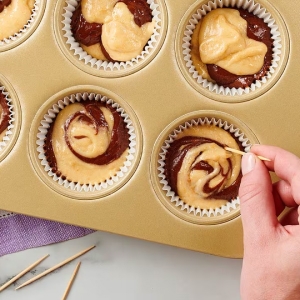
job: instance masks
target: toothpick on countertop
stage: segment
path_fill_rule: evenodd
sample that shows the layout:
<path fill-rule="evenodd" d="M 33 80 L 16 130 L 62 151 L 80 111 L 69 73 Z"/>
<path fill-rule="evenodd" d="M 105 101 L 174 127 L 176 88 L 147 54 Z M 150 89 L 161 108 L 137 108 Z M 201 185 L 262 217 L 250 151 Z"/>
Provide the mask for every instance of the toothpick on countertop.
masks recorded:
<path fill-rule="evenodd" d="M 81 262 L 79 262 L 76 267 L 69 282 L 67 287 L 64 293 L 62 300 L 66 300 L 70 290 L 75 279 L 78 272 L 79 268 L 81 264 Z"/>
<path fill-rule="evenodd" d="M 77 254 L 56 265 L 29 280 L 18 287 L 15 289 L 17 290 L 31 283 L 57 269 L 75 259 L 91 250 L 97 246 L 92 246 L 85 250 L 84 250 Z"/>
<path fill-rule="evenodd" d="M 229 147 L 225 147 L 225 151 L 226 149 L 227 151 L 242 155 L 246 154 L 247 153 L 239 150 L 237 150 Z M 262 156 L 257 156 L 260 160 L 265 161 L 271 161 L 271 160 Z"/>
<path fill-rule="evenodd" d="M 37 261 L 15 276 L 10 280 L 0 287 L 0 292 L 7 288 L 10 285 L 20 278 L 25 274 L 42 262 L 45 259 L 50 255 L 48 253 L 47 255 L 41 258 Z"/>

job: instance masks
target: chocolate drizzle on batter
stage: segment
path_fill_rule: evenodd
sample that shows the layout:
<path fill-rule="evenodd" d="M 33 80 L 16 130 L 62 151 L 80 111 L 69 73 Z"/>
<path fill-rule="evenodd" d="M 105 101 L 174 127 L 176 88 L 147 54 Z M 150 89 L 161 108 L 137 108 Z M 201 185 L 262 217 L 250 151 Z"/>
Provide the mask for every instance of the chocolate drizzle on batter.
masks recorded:
<path fill-rule="evenodd" d="M 120 157 L 129 146 L 129 135 L 127 127 L 126 129 L 126 124 L 120 114 L 112 107 L 108 104 L 95 101 L 86 101 L 79 103 L 82 105 L 83 109 L 69 116 L 64 125 L 64 139 L 71 152 L 78 158 L 86 163 L 98 165 L 107 165 Z M 68 134 L 68 130 L 72 122 L 79 119 L 80 121 L 85 123 L 94 128 L 96 136 L 101 128 L 108 130 L 108 124 L 100 107 L 104 107 L 110 110 L 114 120 L 113 128 L 111 134 L 109 146 L 104 153 L 92 158 L 83 156 L 75 151 L 71 145 Z M 58 168 L 53 148 L 52 141 L 53 130 L 55 119 L 49 129 L 45 140 L 44 149 L 47 160 L 53 172 L 60 176 L 61 174 Z M 84 138 L 84 136 L 75 136 L 75 138 L 80 139 Z"/>
<path fill-rule="evenodd" d="M 244 88 L 248 87 L 257 80 L 259 80 L 265 76 L 269 70 L 271 65 L 272 59 L 272 55 L 273 41 L 271 35 L 271 30 L 265 22 L 264 24 L 264 20 L 247 11 L 248 10 L 238 9 L 240 13 L 241 17 L 247 21 L 247 36 L 252 39 L 257 41 L 262 42 L 267 46 L 267 52 L 265 56 L 264 63 L 260 71 L 255 74 L 251 75 L 246 75 L 242 76 L 233 74 L 214 64 L 207 64 L 207 69 L 210 76 L 217 84 L 225 87 L 234 88 Z"/>
<path fill-rule="evenodd" d="M 0 115 L 0 134 L 6 130 L 9 125 L 10 115 L 9 107 L 6 99 L 4 95 L 0 92 L 0 105 L 2 109 L 2 113 Z"/>
<path fill-rule="evenodd" d="M 165 166 L 165 175 L 168 182 L 172 190 L 178 195 L 177 182 L 177 177 L 182 165 L 184 159 L 188 151 L 203 144 L 212 143 L 217 145 L 223 148 L 226 146 L 214 140 L 208 138 L 191 136 L 185 136 L 171 143 L 166 155 Z M 230 167 L 226 173 L 221 167 L 220 171 L 224 177 L 224 180 L 219 183 L 218 185 L 213 188 L 209 188 L 209 180 L 204 186 L 203 192 L 211 195 L 206 199 L 223 199 L 229 201 L 237 197 L 241 179 L 242 177 L 241 172 L 235 181 L 228 187 L 220 191 L 218 191 L 222 185 L 227 175 L 231 173 L 232 167 L 229 157 L 227 160 Z M 193 166 L 192 170 L 201 170 L 206 171 L 208 175 L 213 172 L 214 168 L 206 161 L 201 161 Z M 241 150 L 244 150 L 240 142 L 233 136 L 239 146 Z"/>
<path fill-rule="evenodd" d="M 10 5 L 11 4 L 11 0 L 1 0 L 0 3 L 0 14 L 4 9 L 4 8 Z"/>

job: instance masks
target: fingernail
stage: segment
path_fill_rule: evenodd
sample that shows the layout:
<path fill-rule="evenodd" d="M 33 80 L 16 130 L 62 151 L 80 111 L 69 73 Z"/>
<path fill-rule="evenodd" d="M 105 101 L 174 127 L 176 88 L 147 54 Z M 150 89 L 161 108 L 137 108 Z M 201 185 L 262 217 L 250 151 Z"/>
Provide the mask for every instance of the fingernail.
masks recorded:
<path fill-rule="evenodd" d="M 256 158 L 254 154 L 250 153 L 248 153 L 244 155 L 242 159 L 242 174 L 244 175 L 252 171 L 255 167 L 256 162 Z"/>

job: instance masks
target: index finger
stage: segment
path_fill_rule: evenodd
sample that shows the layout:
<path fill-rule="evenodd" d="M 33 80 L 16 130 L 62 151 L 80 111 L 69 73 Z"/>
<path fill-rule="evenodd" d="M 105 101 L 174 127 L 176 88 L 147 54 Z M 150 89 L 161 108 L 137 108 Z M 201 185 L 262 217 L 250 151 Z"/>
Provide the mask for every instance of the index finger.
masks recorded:
<path fill-rule="evenodd" d="M 257 155 L 261 155 L 267 157 L 272 161 L 266 161 L 264 162 L 268 169 L 275 172 L 277 176 L 287 182 L 291 187 L 293 197 L 296 204 L 300 205 L 300 159 L 295 155 L 281 148 L 272 146 L 260 145 L 255 145 L 251 148 L 251 152 Z"/>

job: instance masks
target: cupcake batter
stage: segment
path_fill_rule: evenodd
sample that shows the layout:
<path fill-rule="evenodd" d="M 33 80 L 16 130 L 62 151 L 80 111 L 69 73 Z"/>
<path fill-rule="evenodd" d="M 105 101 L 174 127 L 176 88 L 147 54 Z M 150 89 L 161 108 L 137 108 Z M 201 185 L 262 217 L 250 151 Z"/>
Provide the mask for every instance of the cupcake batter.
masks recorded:
<path fill-rule="evenodd" d="M 128 153 L 129 143 L 129 134 L 123 119 L 115 109 L 108 105 L 95 101 L 86 101 L 66 106 L 58 115 L 48 132 L 45 144 L 45 152 L 49 165 L 56 174 L 70 181 L 82 184 L 96 184 L 104 181 L 114 176 L 124 164 Z"/>
<path fill-rule="evenodd" d="M 80 43 L 81 47 L 91 56 L 101 60 L 116 61 L 125 61 L 130 60 L 140 54 L 154 31 L 155 23 L 152 19 L 152 12 L 146 0 L 101 0 L 97 1 L 93 0 L 82 0 L 80 4 L 73 14 L 71 22 L 71 28 L 76 41 Z"/>
<path fill-rule="evenodd" d="M 227 204 L 227 202 L 237 197 L 239 185 L 241 177 L 241 159 L 240 155 L 230 153 L 223 148 L 226 146 L 239 150 L 241 149 L 238 143 L 227 131 L 215 126 L 209 125 L 201 125 L 192 127 L 183 131 L 177 136 L 175 141 L 170 144 L 166 158 L 165 174 L 168 182 L 172 189 L 186 204 L 203 209 L 216 208 Z"/>
<path fill-rule="evenodd" d="M 27 23 L 30 18 L 34 4 L 34 0 L 11 0 L 11 2 L 7 7 L 6 5 L 1 13 L 0 11 L 0 40 L 8 38 L 21 30 Z"/>
<path fill-rule="evenodd" d="M 264 43 L 256 41 L 247 37 L 247 21 L 241 17 L 239 11 L 232 9 L 216 9 L 207 14 L 203 19 L 199 34 L 199 49 L 201 60 L 206 64 L 215 64 L 232 73 L 238 75 L 244 75 L 253 74 L 259 71 L 263 65 L 265 55 L 267 51 L 267 47 Z"/>
<path fill-rule="evenodd" d="M 102 42 L 105 49 L 108 53 L 111 58 L 116 61 L 126 61 L 131 59 L 139 55 L 142 51 L 145 45 L 151 36 L 154 30 L 154 22 L 148 22 L 140 26 L 137 25 L 134 19 L 134 15 L 131 13 L 126 4 L 120 2 L 115 5 L 112 16 L 111 20 L 103 25 L 102 34 Z"/>
<path fill-rule="evenodd" d="M 118 1 L 119 0 L 82 0 L 81 3 L 82 9 L 82 13 L 87 22 L 92 23 L 97 23 L 101 24 L 105 23 L 106 19 L 107 18 L 111 18 L 112 13 L 115 5 Z"/>
<path fill-rule="evenodd" d="M 261 78 L 266 74 L 270 66 L 272 58 L 272 41 L 270 33 L 270 28 L 265 24 L 263 20 L 245 10 L 240 10 L 228 8 L 219 8 L 208 13 L 197 26 L 192 36 L 191 47 L 192 60 L 195 67 L 202 77 L 225 87 L 245 88 Z"/>

